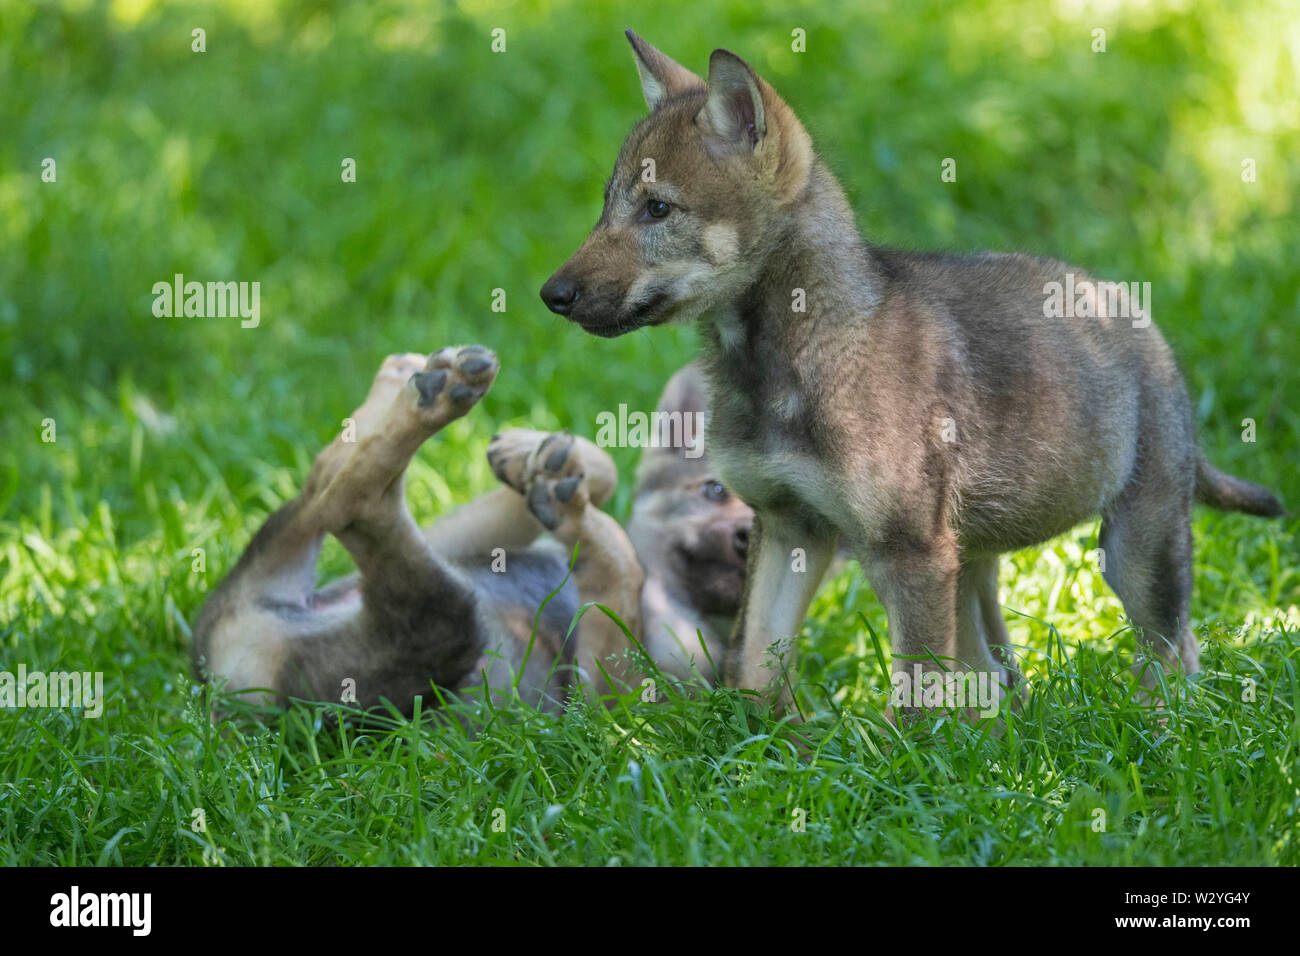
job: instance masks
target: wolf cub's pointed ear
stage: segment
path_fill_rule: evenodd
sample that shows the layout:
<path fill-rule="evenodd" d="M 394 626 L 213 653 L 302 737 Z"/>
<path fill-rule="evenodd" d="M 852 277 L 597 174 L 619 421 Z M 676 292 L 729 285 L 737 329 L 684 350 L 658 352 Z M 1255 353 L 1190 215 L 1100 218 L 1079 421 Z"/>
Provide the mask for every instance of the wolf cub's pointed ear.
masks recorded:
<path fill-rule="evenodd" d="M 699 366 L 692 362 L 679 370 L 670 378 L 658 403 L 656 414 L 678 415 L 680 419 L 670 419 L 667 428 L 671 441 L 649 446 L 643 450 L 637 469 L 636 490 L 637 495 L 694 477 L 702 479 L 711 469 L 704 442 L 709 412 L 708 390 Z"/>
<path fill-rule="evenodd" d="M 707 416 L 709 407 L 707 386 L 699 366 L 693 362 L 680 369 L 670 378 L 658 403 L 657 411 L 691 413 Z"/>
<path fill-rule="evenodd" d="M 709 96 L 697 119 L 709 137 L 711 148 L 720 153 L 753 151 L 766 134 L 766 118 L 759 78 L 743 60 L 726 50 L 718 49 L 710 57 L 708 84 Z"/>
<path fill-rule="evenodd" d="M 674 437 L 680 437 L 681 444 L 646 450 L 643 457 L 661 456 L 672 459 L 700 460 L 704 450 L 702 444 L 709 412 L 709 400 L 707 387 L 701 369 L 694 363 L 690 363 L 679 370 L 670 378 L 658 402 L 657 413 L 680 416 L 680 432 Z M 678 428 L 674 419 L 672 428 Z"/>
<path fill-rule="evenodd" d="M 708 83 L 709 97 L 695 119 L 707 147 L 715 156 L 740 155 L 752 156 L 761 179 L 778 202 L 789 202 L 799 195 L 809 181 L 814 159 L 811 139 L 794 113 L 781 97 L 742 60 L 728 51 L 719 49 L 711 55 Z"/>
<path fill-rule="evenodd" d="M 667 98 L 694 88 L 703 88 L 705 84 L 701 78 L 662 53 L 629 29 L 625 31 L 634 52 L 643 92 L 647 105 L 652 112 Z"/>

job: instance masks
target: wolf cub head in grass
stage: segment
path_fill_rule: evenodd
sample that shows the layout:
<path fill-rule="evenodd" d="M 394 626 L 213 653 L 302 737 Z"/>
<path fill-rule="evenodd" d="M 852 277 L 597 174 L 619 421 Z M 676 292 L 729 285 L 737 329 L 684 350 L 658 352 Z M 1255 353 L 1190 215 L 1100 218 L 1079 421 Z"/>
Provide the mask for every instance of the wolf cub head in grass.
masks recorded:
<path fill-rule="evenodd" d="M 803 192 L 813 168 L 812 142 L 789 107 L 742 59 L 723 49 L 712 52 L 707 83 L 628 30 L 650 115 L 639 123 L 625 140 L 606 188 L 601 218 L 576 253 L 544 284 L 540 293 L 547 307 L 596 335 L 613 337 L 644 326 L 689 321 L 736 296 L 754 282 L 781 241 L 780 212 Z"/>
<path fill-rule="evenodd" d="M 692 363 L 675 374 L 667 384 L 657 410 L 662 413 L 680 413 L 691 434 L 684 435 L 683 447 L 653 447 L 645 449 L 637 473 L 633 515 L 626 530 L 644 564 L 664 570 L 670 586 L 683 602 L 707 615 L 731 616 L 737 613 L 742 595 L 749 539 L 753 521 L 753 510 L 723 486 L 707 453 L 696 457 L 686 453 L 705 437 L 694 433 L 695 423 L 707 420 L 709 397 L 699 369 Z"/>

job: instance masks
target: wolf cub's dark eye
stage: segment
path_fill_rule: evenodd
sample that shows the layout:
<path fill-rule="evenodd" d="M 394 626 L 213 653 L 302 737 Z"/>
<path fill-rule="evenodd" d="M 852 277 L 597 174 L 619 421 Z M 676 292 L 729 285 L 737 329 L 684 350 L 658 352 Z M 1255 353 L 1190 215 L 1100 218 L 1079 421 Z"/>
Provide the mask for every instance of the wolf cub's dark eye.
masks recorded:
<path fill-rule="evenodd" d="M 726 489 L 718 481 L 707 481 L 701 487 L 701 493 L 707 498 L 712 501 L 720 503 L 727 501 L 730 496 Z"/>
<path fill-rule="evenodd" d="M 647 202 L 646 210 L 649 216 L 656 219 L 661 219 L 668 215 L 672 208 L 670 204 L 659 200 L 652 199 Z"/>

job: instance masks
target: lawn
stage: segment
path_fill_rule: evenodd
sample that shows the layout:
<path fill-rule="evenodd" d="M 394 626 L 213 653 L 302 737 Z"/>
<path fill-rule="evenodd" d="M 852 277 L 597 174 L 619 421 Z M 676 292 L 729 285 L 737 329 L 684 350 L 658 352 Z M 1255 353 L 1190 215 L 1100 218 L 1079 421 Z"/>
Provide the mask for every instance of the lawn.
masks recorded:
<path fill-rule="evenodd" d="M 599 411 L 651 407 L 669 374 L 695 354 L 693 329 L 655 329 L 608 341 L 589 337 L 543 308 L 536 291 L 594 223 L 617 146 L 644 109 L 625 26 L 701 72 L 716 45 L 742 54 L 799 112 L 875 242 L 925 249 L 1018 250 L 1068 259 L 1105 278 L 1151 282 L 1156 316 L 1188 378 L 1201 444 L 1219 467 L 1274 488 L 1294 511 L 1300 503 L 1300 216 L 1300 26 L 1289 1 L 1085 3 L 1081 0 L 757 5 L 741 0 L 684 5 L 266 1 L 0 3 L 0 671 L 103 671 L 106 701 L 99 718 L 68 709 L 0 708 L 0 863 L 167 865 L 489 863 L 560 864 L 1295 864 L 1300 862 L 1300 556 L 1296 524 L 1197 510 L 1194 615 L 1204 646 L 1202 675 L 1170 687 L 1162 723 L 1134 701 L 1132 633 L 1092 561 L 1096 522 L 1004 563 L 1002 600 L 1035 691 L 1001 736 L 947 721 L 898 736 L 882 723 L 889 665 L 886 615 L 854 565 L 823 587 L 802 636 L 803 750 L 771 714 L 731 690 L 548 717 L 517 706 L 492 713 L 477 738 L 428 715 L 341 729 L 328 706 L 298 705 L 266 722 L 211 723 L 189 663 L 189 632 L 200 608 L 267 514 L 293 496 L 313 457 L 360 399 L 384 354 L 478 341 L 496 350 L 504 367 L 489 397 L 420 452 L 407 497 L 425 521 L 496 485 L 483 454 L 493 432 L 515 424 L 594 435 Z M 153 286 L 179 273 L 190 279 L 260 282 L 260 320 L 155 316 Z M 608 508 L 626 518 L 636 449 L 612 449 L 627 482 Z M 346 552 L 331 542 L 324 570 L 347 571 Z"/>

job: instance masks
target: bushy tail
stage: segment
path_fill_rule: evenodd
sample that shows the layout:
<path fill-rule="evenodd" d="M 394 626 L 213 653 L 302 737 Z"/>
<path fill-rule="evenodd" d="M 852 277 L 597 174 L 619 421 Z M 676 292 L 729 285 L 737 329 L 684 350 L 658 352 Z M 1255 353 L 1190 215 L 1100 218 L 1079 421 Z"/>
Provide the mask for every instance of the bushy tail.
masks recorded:
<path fill-rule="evenodd" d="M 1205 458 L 1204 454 L 1198 452 L 1195 495 L 1197 501 L 1215 508 L 1266 517 L 1277 517 L 1289 515 L 1275 495 L 1265 487 L 1229 475 L 1217 469 Z"/>

